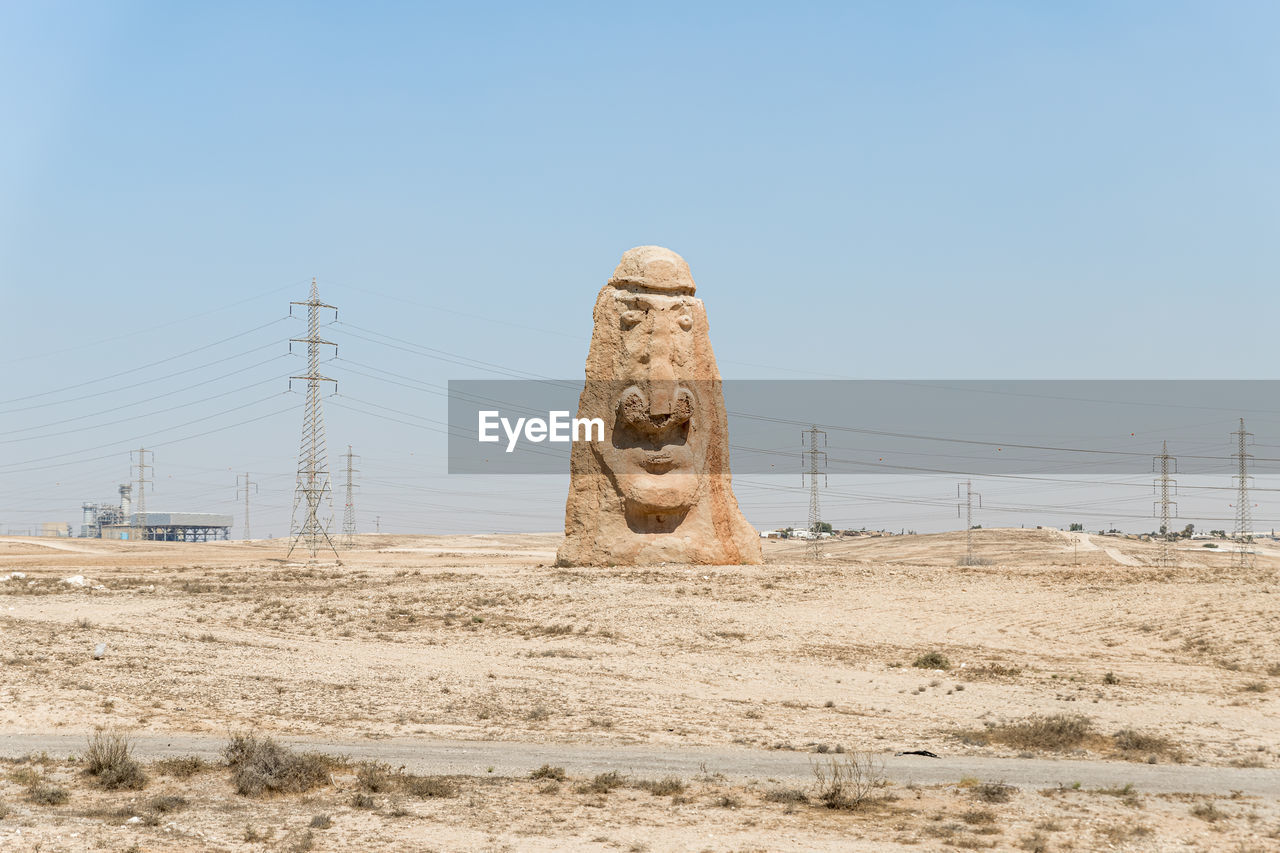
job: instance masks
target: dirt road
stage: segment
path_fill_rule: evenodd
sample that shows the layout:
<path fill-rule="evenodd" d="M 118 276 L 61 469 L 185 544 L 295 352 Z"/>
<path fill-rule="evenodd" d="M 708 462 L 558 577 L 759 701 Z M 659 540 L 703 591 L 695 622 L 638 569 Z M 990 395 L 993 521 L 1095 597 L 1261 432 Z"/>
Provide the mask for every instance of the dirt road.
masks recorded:
<path fill-rule="evenodd" d="M 417 773 L 481 776 L 522 777 L 545 763 L 564 767 L 572 775 L 581 777 L 614 770 L 637 776 L 694 776 L 701 773 L 719 773 L 733 780 L 767 779 L 812 781 L 814 763 L 829 757 L 810 753 L 698 747 L 592 746 L 498 742 L 391 739 L 372 742 L 345 742 L 280 738 L 295 748 L 382 762 Z M 1031 789 L 1079 786 L 1086 789 L 1132 786 L 1143 793 L 1190 793 L 1223 794 L 1234 791 L 1248 795 L 1280 798 L 1280 770 L 1069 760 L 1013 759 L 966 756 L 935 759 L 887 754 L 873 756 L 874 763 L 883 763 L 885 777 L 897 783 L 946 784 L 969 777 Z M 225 743 L 225 738 L 183 735 L 167 736 L 144 735 L 136 738 L 135 753 L 143 759 L 186 754 L 216 759 Z M 13 757 L 42 752 L 58 757 L 80 752 L 85 744 L 84 736 L 43 734 L 0 734 L 0 756 Z"/>

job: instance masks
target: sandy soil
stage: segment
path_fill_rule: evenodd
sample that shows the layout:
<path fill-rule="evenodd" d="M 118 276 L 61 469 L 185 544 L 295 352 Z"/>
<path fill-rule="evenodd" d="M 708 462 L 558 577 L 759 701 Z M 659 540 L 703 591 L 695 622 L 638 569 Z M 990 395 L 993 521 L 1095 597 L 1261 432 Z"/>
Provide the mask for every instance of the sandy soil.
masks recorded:
<path fill-rule="evenodd" d="M 1227 545 L 1217 551 L 1184 542 L 1177 570 L 1154 566 L 1154 546 L 1116 536 L 1078 539 L 1055 530 L 975 530 L 978 551 L 991 565 L 958 567 L 964 534 L 858 539 L 828 543 L 821 562 L 808 561 L 803 543 L 766 541 L 767 564 L 758 568 L 669 566 L 615 569 L 553 569 L 557 535 L 449 537 L 364 536 L 342 565 L 287 562 L 283 542 L 213 543 L 203 545 L 0 539 L 0 732 L 88 733 L 98 726 L 146 733 L 224 733 L 253 727 L 262 733 L 380 739 L 390 736 L 524 741 L 549 743 L 745 746 L 810 751 L 924 749 L 960 755 L 1026 753 L 979 736 L 988 727 L 1038 714 L 1087 715 L 1095 735 L 1074 750 L 1097 760 L 1147 760 L 1115 748 L 1109 736 L 1127 728 L 1164 740 L 1168 748 L 1151 759 L 1195 764 L 1275 767 L 1280 762 L 1280 550 L 1260 545 L 1258 567 L 1251 573 L 1231 570 Z M 628 847 L 632 835 L 653 849 L 860 849 L 843 844 L 868 820 L 873 838 L 927 840 L 920 826 L 805 807 L 785 815 L 780 805 L 679 809 L 644 792 L 609 795 L 607 808 L 583 812 L 607 842 L 570 832 L 583 825 L 578 800 L 526 792 L 530 782 L 467 780 L 469 795 L 431 809 L 458 809 L 465 800 L 491 804 L 446 819 L 496 848 Z M 1266 822 L 1275 802 L 1210 821 L 1188 816 L 1186 803 L 1161 800 L 1186 820 L 1141 815 L 1153 834 L 1123 840 L 1135 849 L 1209 831 L 1208 839 L 1240 838 L 1276 849 Z M 270 848 L 302 804 L 238 800 L 210 774 L 208 791 L 278 827 Z M 537 842 L 498 831 L 481 816 L 507 796 L 547 835 Z M 23 807 L 34 833 L 52 827 L 64 835 L 72 807 Z M 405 818 L 424 845 L 441 849 L 477 849 L 461 835 L 452 838 L 427 833 L 437 819 Z M 930 789 L 920 815 L 968 796 L 961 789 Z M 355 844 L 365 830 L 315 831 L 316 842 Z M 1041 818 L 1032 813 L 993 841 L 1011 846 Z M 1131 823 L 1114 797 L 1086 798 L 1090 807 Z M 669 838 L 640 830 L 656 820 L 686 827 Z M 938 652 L 949 668 L 916 668 L 918 657 Z M 314 795 L 320 808 L 337 808 L 334 791 Z M 785 848 L 808 826 L 815 844 Z M 400 825 L 388 816 L 377 821 L 393 840 Z M 362 849 L 415 849 L 404 839 Z M 1078 795 L 1039 798 L 1057 808 Z M 103 660 L 92 659 L 97 643 L 107 644 Z M 0 793 L 17 813 L 18 794 Z M 1263 809 L 1252 824 L 1241 815 Z"/>

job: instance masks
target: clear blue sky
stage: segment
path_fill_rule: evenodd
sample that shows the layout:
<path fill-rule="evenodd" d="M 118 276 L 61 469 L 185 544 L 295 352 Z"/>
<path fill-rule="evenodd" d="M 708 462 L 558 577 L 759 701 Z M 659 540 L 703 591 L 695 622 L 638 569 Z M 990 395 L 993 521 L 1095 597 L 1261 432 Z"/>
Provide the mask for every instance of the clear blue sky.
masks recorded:
<path fill-rule="evenodd" d="M 80 500 L 105 500 L 128 472 L 127 447 L 157 442 L 155 508 L 232 509 L 235 470 L 261 471 L 263 516 L 254 533 L 284 535 L 301 408 L 298 396 L 267 400 L 300 365 L 270 346 L 301 330 L 284 321 L 188 357 L 180 354 L 278 319 L 314 274 L 346 323 L 326 330 L 355 365 L 335 363 L 330 371 L 365 409 L 329 407 L 330 447 L 354 443 L 371 480 L 360 499 L 362 529 L 376 510 L 402 530 L 557 527 L 563 495 L 507 495 L 495 518 L 477 519 L 490 499 L 475 481 L 444 478 L 439 434 L 373 416 L 369 403 L 442 418 L 439 397 L 387 383 L 388 371 L 433 383 L 490 373 L 357 338 L 369 330 L 472 359 L 562 378 L 581 375 L 594 294 L 626 247 L 658 242 L 686 255 L 706 301 L 722 371 L 730 377 L 993 378 L 1252 378 L 1273 376 L 1268 318 L 1280 309 L 1279 268 L 1280 8 L 1271 3 L 875 3 L 815 4 L 315 4 L 7 3 L 0 10 L 0 283 L 4 301 L 4 382 L 0 443 L 0 526 L 76 518 Z M 780 499 L 752 517 L 761 526 L 804 517 Z M 916 509 L 902 515 L 922 526 L 955 524 Z M 916 494 L 948 493 L 951 482 L 918 485 Z M 871 511 L 849 502 L 849 524 Z M 122 378 L 61 390 L 128 369 Z M 178 442 L 204 425 L 218 432 Z"/>

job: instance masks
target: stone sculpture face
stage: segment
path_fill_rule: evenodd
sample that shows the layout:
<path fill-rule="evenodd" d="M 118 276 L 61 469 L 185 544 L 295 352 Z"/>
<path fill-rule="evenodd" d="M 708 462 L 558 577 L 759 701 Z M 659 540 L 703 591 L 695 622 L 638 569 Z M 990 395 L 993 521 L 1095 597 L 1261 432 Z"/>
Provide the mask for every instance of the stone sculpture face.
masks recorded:
<path fill-rule="evenodd" d="M 694 296 L 695 286 L 686 262 L 672 251 L 650 246 L 629 250 L 597 298 L 586 384 L 579 403 L 579 417 L 600 417 L 606 425 L 604 441 L 574 444 L 570 494 L 566 508 L 566 540 L 557 560 L 562 564 L 622 564 L 663 561 L 736 564 L 761 562 L 758 536 L 742 517 L 731 490 L 726 419 L 703 303 Z"/>

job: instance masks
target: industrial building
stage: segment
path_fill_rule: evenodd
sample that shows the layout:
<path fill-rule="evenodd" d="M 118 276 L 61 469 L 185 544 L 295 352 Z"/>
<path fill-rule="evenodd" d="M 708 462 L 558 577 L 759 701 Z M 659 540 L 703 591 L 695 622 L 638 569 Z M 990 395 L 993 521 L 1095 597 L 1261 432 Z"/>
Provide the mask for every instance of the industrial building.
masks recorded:
<path fill-rule="evenodd" d="M 82 504 L 83 515 L 80 536 L 84 538 L 160 541 L 199 542 L 229 539 L 229 530 L 233 523 L 232 516 L 227 514 L 180 512 L 131 512 L 132 485 L 123 484 L 119 486 L 120 505 L 89 503 Z"/>

